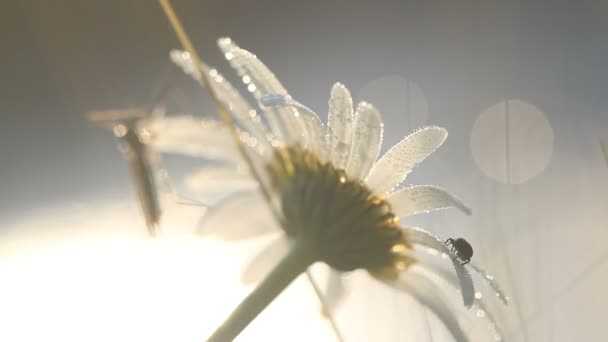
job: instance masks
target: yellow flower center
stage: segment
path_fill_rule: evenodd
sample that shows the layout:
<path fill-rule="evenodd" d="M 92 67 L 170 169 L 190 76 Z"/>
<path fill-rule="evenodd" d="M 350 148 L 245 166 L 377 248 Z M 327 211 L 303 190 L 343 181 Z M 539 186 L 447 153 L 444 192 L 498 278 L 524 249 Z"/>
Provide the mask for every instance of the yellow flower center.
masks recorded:
<path fill-rule="evenodd" d="M 323 162 L 313 153 L 297 145 L 288 147 L 276 148 L 272 160 L 267 166 L 273 191 L 279 195 L 283 218 L 282 227 L 289 236 L 299 240 L 307 241 L 319 260 L 338 270 L 347 271 L 358 269 L 366 269 L 373 275 L 384 278 L 394 278 L 402 270 L 412 263 L 413 259 L 409 254 L 411 247 L 404 232 L 399 228 L 399 220 L 392 212 L 390 204 L 382 198 L 373 194 L 360 180 L 350 179 L 343 170 L 335 168 L 332 163 Z"/>

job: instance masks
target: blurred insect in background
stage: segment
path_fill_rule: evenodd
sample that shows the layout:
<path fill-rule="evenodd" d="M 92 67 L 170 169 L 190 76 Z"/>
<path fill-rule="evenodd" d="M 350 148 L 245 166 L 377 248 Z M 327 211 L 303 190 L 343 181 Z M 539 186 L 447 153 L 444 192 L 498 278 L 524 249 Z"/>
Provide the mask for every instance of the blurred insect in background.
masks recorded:
<path fill-rule="evenodd" d="M 146 145 L 150 135 L 144 130 L 140 130 L 139 123 L 147 117 L 146 113 L 137 109 L 125 109 L 123 110 L 115 110 L 101 111 L 89 113 L 88 117 L 93 121 L 106 123 L 111 123 L 114 134 L 119 138 L 122 144 L 121 146 L 129 165 L 133 182 L 149 233 L 153 236 L 158 233 L 158 226 L 161 215 L 161 210 L 156 187 L 155 172 L 153 165 L 155 162 L 155 157 L 153 151 Z"/>
<path fill-rule="evenodd" d="M 129 165 L 133 183 L 149 234 L 153 236 L 158 235 L 161 216 L 160 190 L 159 185 L 173 196 L 174 201 L 180 204 L 200 206 L 206 209 L 208 208 L 206 201 L 194 200 L 175 192 L 161 159 L 160 152 L 173 152 L 196 157 L 212 158 L 219 162 L 228 161 L 232 163 L 241 159 L 236 148 L 227 151 L 226 146 L 231 146 L 233 143 L 224 124 L 215 120 L 193 117 L 195 105 L 190 101 L 186 89 L 182 89 L 176 77 L 175 66 L 170 64 L 150 96 L 145 108 L 132 108 L 89 112 L 87 115 L 89 119 L 112 130 L 115 136 L 120 139 L 122 149 Z M 167 109 L 173 104 L 179 109 L 180 115 L 167 116 Z M 231 172 L 223 172 L 230 181 Z M 207 133 L 201 135 L 201 129 Z"/>
<path fill-rule="evenodd" d="M 86 115 L 92 121 L 103 125 L 112 129 L 114 135 L 120 139 L 121 147 L 128 162 L 134 187 L 144 216 L 149 234 L 153 236 L 158 235 L 161 211 L 156 183 L 156 171 L 164 172 L 164 168 L 160 167 L 160 160 L 154 151 L 148 146 L 151 136 L 145 128 L 146 121 L 155 117 L 163 117 L 164 109 L 160 102 L 167 94 L 170 87 L 165 86 L 158 90 L 149 104 L 153 108 L 140 109 L 136 108 L 90 112 Z"/>
<path fill-rule="evenodd" d="M 459 238 L 455 239 L 449 237 L 445 242 L 446 245 L 451 246 L 451 251 L 457 255 L 460 260 L 462 265 L 468 264 L 470 262 L 473 255 L 473 249 L 471 245 L 463 238 Z"/>
<path fill-rule="evenodd" d="M 160 232 L 159 225 L 162 211 L 159 196 L 158 181 L 162 181 L 167 189 L 173 193 L 166 170 L 163 166 L 159 155 L 153 145 L 156 133 L 163 131 L 168 98 L 176 94 L 175 82 L 167 78 L 168 69 L 153 91 L 145 108 L 132 108 L 89 112 L 87 116 L 90 120 L 111 129 L 116 137 L 120 138 L 121 148 L 128 163 L 133 183 L 149 234 L 155 236 Z M 186 204 L 190 201 L 181 201 Z"/>

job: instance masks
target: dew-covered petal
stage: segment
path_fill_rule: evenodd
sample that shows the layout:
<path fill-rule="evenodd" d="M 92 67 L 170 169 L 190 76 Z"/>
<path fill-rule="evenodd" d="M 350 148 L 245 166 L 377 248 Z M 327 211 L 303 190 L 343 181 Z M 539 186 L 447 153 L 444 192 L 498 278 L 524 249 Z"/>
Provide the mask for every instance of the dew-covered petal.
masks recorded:
<path fill-rule="evenodd" d="M 234 44 L 230 38 L 222 38 L 218 40 L 218 45 L 233 68 L 234 68 L 256 100 L 260 100 L 263 95 L 274 93 L 288 95 L 287 91 L 273 73 L 253 54 L 248 51 L 241 48 Z M 297 110 L 290 107 L 264 108 L 273 133 L 279 139 L 288 144 L 302 141 L 302 133 L 305 125 L 299 117 Z"/>
<path fill-rule="evenodd" d="M 221 160 L 236 161 L 240 159 L 236 146 L 226 126 L 220 121 L 208 119 L 199 119 L 188 116 L 171 116 L 146 120 L 142 130 L 142 134 L 146 134 L 150 136 L 149 143 L 152 147 L 161 152 L 175 153 Z"/>
<path fill-rule="evenodd" d="M 426 158 L 440 146 L 444 142 L 447 137 L 447 130 L 440 127 L 431 126 L 422 128 L 412 133 L 390 149 L 374 166 L 366 180 L 367 185 L 374 191 L 379 194 L 383 194 L 388 192 L 403 181 L 408 174 L 415 166 Z"/>
<path fill-rule="evenodd" d="M 246 131 L 256 140 L 257 147 L 261 153 L 265 153 L 269 151 L 273 138 L 264 125 L 257 113 L 251 106 L 247 100 L 215 69 L 210 69 L 206 66 L 207 76 L 218 98 L 233 115 L 238 123 Z M 187 51 L 172 50 L 170 56 L 173 62 L 182 68 L 184 72 L 202 84 L 202 82 L 198 68 L 196 68 L 190 55 Z"/>
<path fill-rule="evenodd" d="M 502 301 L 504 305 L 508 305 L 509 301 L 509 298 L 501 288 L 499 284 L 495 281 L 494 277 L 488 273 L 483 269 L 475 264 L 469 263 L 468 265 L 474 270 L 479 273 L 482 277 L 489 285 L 493 290 L 498 298 Z"/>
<path fill-rule="evenodd" d="M 392 207 L 393 212 L 399 217 L 412 215 L 437 209 L 458 208 L 466 214 L 470 216 L 471 210 L 466 205 L 452 194 L 441 188 L 429 185 L 417 185 L 407 187 L 394 192 L 389 195 L 388 200 Z"/>
<path fill-rule="evenodd" d="M 443 323 L 450 332 L 454 339 L 459 342 L 466 342 L 468 340 L 460 325 L 453 309 L 444 297 L 442 291 L 433 282 L 422 276 L 413 272 L 403 272 L 398 280 L 391 282 L 385 282 L 390 286 L 401 291 L 408 293 L 422 305 L 431 310 Z"/>
<path fill-rule="evenodd" d="M 193 61 L 189 52 L 182 50 L 172 49 L 169 55 L 172 62 L 182 69 L 183 72 L 188 75 L 195 80 L 199 82 L 203 82 L 202 81 L 201 75 L 198 69 L 195 65 Z"/>
<path fill-rule="evenodd" d="M 421 270 L 426 277 L 441 287 L 447 286 L 455 291 L 460 292 L 460 288 L 459 282 L 454 273 L 448 272 L 443 268 L 439 268 L 429 264 L 421 262 L 418 262 L 412 269 L 407 271 Z M 496 320 L 493 315 L 489 310 L 484 298 L 481 293 L 475 293 L 474 304 L 477 308 L 477 316 L 485 320 L 493 336 L 496 341 L 503 341 L 503 334 Z"/>
<path fill-rule="evenodd" d="M 222 240 L 231 241 L 241 240 L 258 237 L 273 232 L 280 231 L 280 228 L 263 197 L 258 190 L 253 191 L 247 191 L 234 194 L 226 198 L 209 208 L 201 220 L 198 225 L 198 233 L 202 235 L 215 237 Z"/>
<path fill-rule="evenodd" d="M 326 134 L 326 139 L 328 147 L 328 153 L 331 161 L 336 168 L 341 169 L 346 168 L 350 156 L 353 133 L 353 120 L 354 122 L 352 97 L 348 89 L 340 83 L 336 83 L 332 88 L 329 103 L 328 123 Z"/>
<path fill-rule="evenodd" d="M 271 242 L 252 258 L 251 262 L 246 266 L 241 276 L 241 281 L 247 285 L 256 285 L 274 268 L 283 257 L 287 255 L 292 244 L 292 242 L 281 232 L 278 236 L 273 238 Z"/>
<path fill-rule="evenodd" d="M 307 135 L 306 142 L 306 146 L 316 153 L 322 161 L 328 161 L 327 152 L 327 147 L 325 142 L 324 133 L 325 132 L 322 121 L 315 114 L 314 116 L 301 109 L 299 113 L 302 113 L 302 119 L 305 124 Z"/>
<path fill-rule="evenodd" d="M 447 246 L 435 235 L 421 228 L 403 228 L 408 240 L 415 245 L 419 245 L 436 250 L 437 252 L 445 254 L 450 257 L 458 278 L 463 299 L 463 303 L 465 307 L 470 308 L 474 302 L 475 288 L 471 276 L 466 268 L 460 262 L 457 256 L 453 254 Z"/>
<path fill-rule="evenodd" d="M 298 110 L 298 112 L 305 125 L 305 131 L 303 132 L 305 144 L 306 147 L 317 154 L 322 160 L 326 160 L 325 155 L 326 146 L 325 146 L 323 125 L 317 114 L 309 108 L 294 100 L 289 95 L 273 94 L 266 94 L 259 100 L 263 105 L 268 107 L 272 106 L 279 107 L 292 107 Z"/>
<path fill-rule="evenodd" d="M 258 185 L 248 172 L 245 166 L 239 166 L 232 164 L 226 164 L 222 165 L 210 165 L 202 167 L 188 173 L 184 179 L 185 186 L 192 192 L 205 198 L 205 201 L 220 199 L 228 195 L 246 190 L 254 190 Z"/>
<path fill-rule="evenodd" d="M 365 179 L 378 156 L 382 142 L 383 132 L 383 124 L 379 112 L 370 104 L 362 102 L 357 107 L 354 123 L 351 151 L 346 170 L 348 176 L 355 179 Z"/>

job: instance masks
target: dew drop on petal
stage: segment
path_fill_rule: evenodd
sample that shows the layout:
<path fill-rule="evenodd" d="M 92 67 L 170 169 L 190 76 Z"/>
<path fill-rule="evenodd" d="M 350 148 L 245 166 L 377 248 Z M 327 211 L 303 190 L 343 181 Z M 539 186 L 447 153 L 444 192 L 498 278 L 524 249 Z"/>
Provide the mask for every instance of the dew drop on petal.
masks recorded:
<path fill-rule="evenodd" d="M 116 137 L 123 137 L 126 135 L 127 131 L 127 129 L 125 125 L 119 124 L 114 127 L 113 131 Z"/>

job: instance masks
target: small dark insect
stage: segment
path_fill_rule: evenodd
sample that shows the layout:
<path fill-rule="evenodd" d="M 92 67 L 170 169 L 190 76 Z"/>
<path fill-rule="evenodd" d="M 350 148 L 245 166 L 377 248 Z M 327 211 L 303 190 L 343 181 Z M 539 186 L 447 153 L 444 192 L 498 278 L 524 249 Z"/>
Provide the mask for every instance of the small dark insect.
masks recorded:
<path fill-rule="evenodd" d="M 473 255 L 473 249 L 471 245 L 463 238 L 451 239 L 453 238 L 448 238 L 445 242 L 445 244 L 451 246 L 451 251 L 459 258 L 462 265 L 469 263 Z"/>

